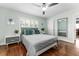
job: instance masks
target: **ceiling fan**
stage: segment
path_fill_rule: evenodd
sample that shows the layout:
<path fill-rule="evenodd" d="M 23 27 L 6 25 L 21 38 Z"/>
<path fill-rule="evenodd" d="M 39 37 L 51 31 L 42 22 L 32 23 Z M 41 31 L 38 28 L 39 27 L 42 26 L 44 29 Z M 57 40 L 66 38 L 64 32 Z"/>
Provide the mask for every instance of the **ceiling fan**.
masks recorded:
<path fill-rule="evenodd" d="M 33 4 L 36 5 L 34 6 L 41 7 L 43 12 L 42 13 L 44 16 L 46 13 L 46 11 L 48 7 L 51 7 L 57 5 L 59 3 L 49 3 L 51 4 L 47 3 L 42 3 L 41 5 L 37 4 Z"/>

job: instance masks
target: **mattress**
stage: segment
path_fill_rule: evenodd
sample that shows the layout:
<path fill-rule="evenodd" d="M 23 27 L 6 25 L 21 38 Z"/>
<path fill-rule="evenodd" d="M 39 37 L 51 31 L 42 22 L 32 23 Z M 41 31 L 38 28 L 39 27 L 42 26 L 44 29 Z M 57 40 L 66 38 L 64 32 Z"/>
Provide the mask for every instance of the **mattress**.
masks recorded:
<path fill-rule="evenodd" d="M 25 41 L 29 43 L 29 44 L 35 48 L 36 52 L 40 51 L 41 50 L 54 43 L 57 41 L 57 37 L 55 36 L 42 34 L 36 34 L 34 35 L 23 35 L 24 40 L 23 38 L 24 42 L 25 42 Z M 24 44 L 27 45 L 27 43 Z"/>

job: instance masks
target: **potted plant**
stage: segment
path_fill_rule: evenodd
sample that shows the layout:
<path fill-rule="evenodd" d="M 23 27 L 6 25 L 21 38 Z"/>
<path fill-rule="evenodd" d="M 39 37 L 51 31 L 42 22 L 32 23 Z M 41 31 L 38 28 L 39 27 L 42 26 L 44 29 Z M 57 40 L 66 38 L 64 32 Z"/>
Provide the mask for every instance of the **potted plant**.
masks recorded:
<path fill-rule="evenodd" d="M 43 28 L 41 28 L 42 33 L 45 34 L 45 29 Z"/>
<path fill-rule="evenodd" d="M 42 28 L 40 29 L 43 31 L 46 29 Z"/>
<path fill-rule="evenodd" d="M 14 32 L 16 34 L 20 33 L 18 32 L 20 31 L 16 29 Z"/>

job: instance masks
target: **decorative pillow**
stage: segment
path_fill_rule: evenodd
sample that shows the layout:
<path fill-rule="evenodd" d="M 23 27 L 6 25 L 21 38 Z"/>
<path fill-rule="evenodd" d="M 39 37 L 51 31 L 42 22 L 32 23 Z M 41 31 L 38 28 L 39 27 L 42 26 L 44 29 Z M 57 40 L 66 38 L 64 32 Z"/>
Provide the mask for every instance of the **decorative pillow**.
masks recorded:
<path fill-rule="evenodd" d="M 33 28 L 32 30 L 32 34 L 35 34 L 35 30 Z"/>
<path fill-rule="evenodd" d="M 32 29 L 30 28 L 22 28 L 21 30 L 21 34 L 28 35 L 32 35 Z"/>
<path fill-rule="evenodd" d="M 35 34 L 40 34 L 39 30 L 36 28 L 35 30 Z"/>
<path fill-rule="evenodd" d="M 33 33 L 32 29 L 29 29 L 28 32 L 29 32 L 28 35 L 32 35 Z"/>
<path fill-rule="evenodd" d="M 28 35 L 36 34 L 40 34 L 39 30 L 37 29 L 39 28 L 22 28 L 21 30 L 21 34 Z"/>

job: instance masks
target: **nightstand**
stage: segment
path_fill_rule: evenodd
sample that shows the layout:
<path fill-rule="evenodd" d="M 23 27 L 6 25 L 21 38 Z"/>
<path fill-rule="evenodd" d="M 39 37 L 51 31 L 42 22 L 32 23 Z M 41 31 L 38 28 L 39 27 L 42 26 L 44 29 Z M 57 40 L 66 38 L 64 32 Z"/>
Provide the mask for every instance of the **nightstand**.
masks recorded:
<path fill-rule="evenodd" d="M 8 35 L 10 36 L 5 36 L 5 41 L 8 46 L 8 44 L 19 43 L 20 41 L 20 35 Z"/>

